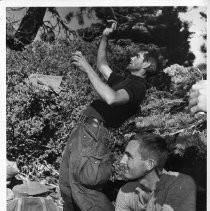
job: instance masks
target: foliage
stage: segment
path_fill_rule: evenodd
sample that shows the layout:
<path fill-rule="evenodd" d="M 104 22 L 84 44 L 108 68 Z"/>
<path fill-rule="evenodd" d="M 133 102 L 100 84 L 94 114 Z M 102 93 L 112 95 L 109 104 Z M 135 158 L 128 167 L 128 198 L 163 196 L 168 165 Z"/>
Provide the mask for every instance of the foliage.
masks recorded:
<path fill-rule="evenodd" d="M 17 158 L 19 156 L 23 156 L 28 159 L 28 162 L 35 157 L 38 157 L 46 152 L 49 157 L 49 161 L 54 162 L 58 155 L 60 155 L 65 144 L 63 140 L 65 140 L 74 125 L 77 118 L 82 109 L 88 104 L 93 97 L 92 88 L 85 74 L 72 67 L 70 63 L 70 54 L 77 49 L 87 53 L 89 59 L 93 60 L 93 48 L 91 49 L 88 44 L 82 46 L 77 43 L 72 44 L 59 42 L 55 45 L 47 44 L 43 42 L 36 42 L 21 53 L 10 51 L 7 52 L 7 141 L 7 150 L 9 158 Z M 58 95 L 48 90 L 44 90 L 37 86 L 33 86 L 25 80 L 33 73 L 59 75 L 63 74 L 63 91 Z"/>
<path fill-rule="evenodd" d="M 51 179 L 55 185 L 58 180 L 58 172 L 60 164 L 62 151 L 63 151 L 69 134 L 75 125 L 78 118 L 81 112 L 91 101 L 97 97 L 86 75 L 71 65 L 71 53 L 77 50 L 81 51 L 96 71 L 96 57 L 98 41 L 97 40 L 92 43 L 83 42 L 79 41 L 69 42 L 65 40 L 57 40 L 50 44 L 41 41 L 37 41 L 30 45 L 22 52 L 18 52 L 7 49 L 7 156 L 9 160 L 17 160 L 20 170 L 32 178 L 37 180 L 50 175 Z M 141 106 L 141 110 L 136 115 L 125 122 L 121 127 L 116 130 L 111 131 L 112 135 L 112 140 L 109 146 L 114 154 L 115 160 L 113 164 L 113 173 L 112 180 L 119 179 L 121 170 L 119 162 L 125 146 L 132 134 L 137 133 L 155 133 L 166 137 L 172 157 L 177 155 L 186 160 L 188 166 L 193 158 L 193 163 L 205 163 L 206 157 L 206 115 L 200 114 L 193 117 L 189 116 L 187 93 L 192 85 L 195 81 L 201 79 L 201 74 L 196 68 L 190 67 L 186 68 L 176 64 L 159 71 L 162 77 L 157 76 L 148 82 L 147 96 Z M 109 42 L 108 57 L 110 65 L 114 71 L 124 74 L 131 55 L 136 48 L 142 47 L 131 42 L 129 46 L 122 46 L 110 43 Z M 44 90 L 38 86 L 33 86 L 26 80 L 30 75 L 35 73 L 57 75 L 63 75 L 62 85 L 61 83 L 62 91 L 58 94 L 48 90 Z M 205 178 L 196 174 L 194 168 L 206 168 L 202 165 L 195 165 L 187 169 L 184 165 L 182 169 L 175 169 L 188 173 L 194 177 L 197 183 L 205 187 Z M 168 169 L 174 170 L 175 164 L 168 163 Z M 191 156 L 195 152 L 195 157 Z M 205 169 L 200 169 L 200 171 L 205 171 Z"/>
<path fill-rule="evenodd" d="M 186 171 L 187 165 L 191 166 L 190 162 L 194 162 L 196 166 L 202 165 L 205 173 L 206 149 L 206 138 L 207 134 L 206 125 L 206 114 L 198 114 L 193 117 L 190 116 L 188 106 L 188 92 L 190 87 L 194 84 L 196 80 L 200 80 L 202 78 L 202 74 L 198 69 L 192 67 L 186 68 L 179 65 L 173 65 L 162 70 L 171 77 L 170 90 L 159 90 L 153 86 L 147 90 L 147 97 L 141 106 L 141 111 L 133 118 L 129 120 L 117 131 L 113 131 L 114 143 L 111 148 L 116 153 L 116 161 L 114 164 L 114 169 L 113 179 L 120 178 L 121 168 L 119 164 L 120 155 L 123 151 L 126 144 L 133 133 L 155 133 L 165 137 L 168 143 L 168 144 L 172 158 L 175 154 L 184 160 L 185 166 L 183 167 L 179 164 L 168 165 L 169 169 L 183 172 L 189 174 L 194 177 L 195 180 L 203 184 L 206 178 L 204 175 L 202 179 L 197 175 L 195 176 L 194 168 L 191 168 Z M 195 152 L 195 157 L 186 161 L 185 158 L 189 156 L 188 153 L 192 153 L 190 150 L 192 147 Z M 174 167 L 178 165 L 180 168 Z M 182 81 L 180 76 L 183 76 Z"/>
<path fill-rule="evenodd" d="M 171 76 L 171 82 L 172 80 L 171 86 L 171 90 L 174 94 L 176 97 L 181 95 L 182 97 L 186 96 L 186 94 L 190 89 L 192 85 L 198 81 L 203 79 L 203 75 L 201 71 L 197 68 L 191 67 L 185 68 L 179 65 L 175 64 L 175 65 L 170 66 L 165 69 L 164 68 L 164 72 Z"/>
<path fill-rule="evenodd" d="M 33 42 L 40 27 L 43 23 L 43 19 L 47 8 L 43 7 L 35 8 L 37 7 L 32 7 L 28 9 L 25 15 L 22 19 L 19 26 L 17 31 L 14 34 L 14 36 L 8 36 L 8 33 L 7 36 L 7 46 L 11 48 L 12 49 L 19 51 L 23 49 L 25 45 L 27 45 Z"/>
<path fill-rule="evenodd" d="M 202 73 L 204 81 L 205 80 L 207 80 L 207 64 L 205 63 L 200 63 L 196 66 Z"/>
<path fill-rule="evenodd" d="M 65 38 L 70 40 L 74 38 L 78 38 L 76 31 L 71 29 L 63 19 L 61 18 L 59 13 L 55 7 L 28 7 L 30 8 L 22 7 L 8 7 L 6 11 L 7 13 L 6 26 L 7 24 L 6 33 L 6 44 L 10 49 L 18 51 L 22 51 L 26 46 L 34 41 L 36 37 L 40 37 L 40 39 L 46 42 L 53 42 L 57 36 L 65 35 Z M 23 17 L 20 16 L 23 15 Z M 70 19 L 70 14 L 69 17 Z"/>
<path fill-rule="evenodd" d="M 130 41 L 134 42 L 138 44 L 142 43 L 147 44 L 154 44 L 164 52 L 164 56 L 168 62 L 167 66 L 175 63 L 186 66 L 191 66 L 195 57 L 193 53 L 190 50 L 189 40 L 192 34 L 189 30 L 190 22 L 183 21 L 179 18 L 179 14 L 187 11 L 188 7 L 89 7 L 75 8 L 75 11 L 70 10 L 69 14 L 66 15 L 66 20 L 61 19 L 60 9 L 55 7 L 44 7 L 40 8 L 36 7 L 27 8 L 26 13 L 19 23 L 19 20 L 11 20 L 11 18 L 7 18 L 7 46 L 15 50 L 22 50 L 27 45 L 33 42 L 37 34 L 44 42 L 53 42 L 57 36 L 61 36 L 68 40 L 73 40 L 82 39 L 91 42 L 98 39 L 107 24 L 107 20 L 112 19 L 117 20 L 118 24 L 117 31 L 112 35 L 113 40 L 121 46 Z M 82 27 L 76 31 L 72 29 L 69 24 L 71 23 L 73 17 L 77 17 L 79 25 L 84 26 L 85 19 L 93 23 L 90 27 Z M 7 13 L 9 14 L 17 10 L 21 10 L 21 8 L 7 8 Z M 13 23 L 18 23 L 18 30 L 15 31 Z M 205 51 L 205 45 L 201 48 Z"/>
<path fill-rule="evenodd" d="M 116 20 L 118 23 L 117 31 L 113 34 L 112 38 L 116 40 L 116 42 L 121 43 L 121 40 L 130 40 L 136 43 L 153 44 L 157 46 L 164 51 L 164 56 L 168 61 L 168 65 L 177 63 L 178 64 L 186 66 L 191 66 L 195 58 L 194 54 L 190 50 L 189 39 L 192 34 L 189 30 L 190 23 L 185 21 L 181 21 L 179 17 L 179 12 L 187 12 L 187 7 L 119 7 L 94 7 L 85 9 L 91 13 L 95 12 L 94 13 L 101 22 L 92 24 L 92 26 L 90 27 L 78 29 L 78 33 L 84 40 L 88 41 L 92 41 L 98 37 L 107 24 L 107 20 L 112 19 Z"/>
<path fill-rule="evenodd" d="M 205 32 L 203 32 L 202 36 L 204 40 L 204 42 L 201 46 L 200 49 L 203 54 L 204 54 L 204 55 L 206 59 L 207 48 L 206 44 L 207 40 L 207 33 L 205 28 Z M 207 16 L 206 12 L 200 12 L 200 15 L 202 19 L 206 22 L 207 22 Z"/>

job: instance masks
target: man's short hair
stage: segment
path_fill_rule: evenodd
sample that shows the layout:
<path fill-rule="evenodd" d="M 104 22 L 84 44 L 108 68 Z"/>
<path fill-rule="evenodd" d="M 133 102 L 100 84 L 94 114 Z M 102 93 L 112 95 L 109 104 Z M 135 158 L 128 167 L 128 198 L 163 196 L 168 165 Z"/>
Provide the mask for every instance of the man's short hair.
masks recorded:
<path fill-rule="evenodd" d="M 146 68 L 145 67 L 146 72 L 146 76 L 150 76 L 156 74 L 161 68 L 161 59 L 162 57 L 160 56 L 160 52 L 159 52 L 154 48 L 150 48 L 152 49 L 149 49 L 145 51 L 141 51 L 139 52 L 144 52 L 144 61 L 146 61 L 150 62 L 150 66 Z"/>
<path fill-rule="evenodd" d="M 155 74 L 158 70 L 158 58 L 150 52 L 149 51 L 145 53 L 144 56 L 144 60 L 150 62 L 150 66 L 146 68 L 145 67 L 146 73 L 146 75 L 151 75 Z"/>
<path fill-rule="evenodd" d="M 142 158 L 143 159 L 145 160 L 150 158 L 154 159 L 157 163 L 157 165 L 156 167 L 160 170 L 162 170 L 166 162 L 168 155 L 168 148 L 165 139 L 158 135 L 154 134 L 148 134 L 144 135 L 138 134 L 133 135 L 130 140 L 135 140 L 139 142 L 139 146 L 138 150 Z"/>
<path fill-rule="evenodd" d="M 143 53 L 144 55 L 144 59 L 145 61 L 149 61 L 151 64 L 148 68 L 144 69 L 146 70 L 146 76 L 150 76 L 154 75 L 162 69 L 165 62 L 165 61 L 161 53 L 161 49 L 157 46 L 152 44 L 144 45 L 145 44 L 140 44 L 137 46 L 133 47 L 131 51 L 131 55 L 135 55 L 138 53 Z"/>

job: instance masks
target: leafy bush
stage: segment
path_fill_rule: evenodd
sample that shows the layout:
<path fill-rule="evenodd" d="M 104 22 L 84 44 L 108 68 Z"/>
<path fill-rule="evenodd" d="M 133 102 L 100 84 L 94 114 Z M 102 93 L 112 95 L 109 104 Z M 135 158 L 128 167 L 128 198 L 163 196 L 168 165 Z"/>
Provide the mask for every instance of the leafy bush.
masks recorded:
<path fill-rule="evenodd" d="M 186 94 L 190 89 L 191 87 L 195 82 L 203 79 L 203 75 L 201 71 L 197 68 L 191 67 L 185 67 L 175 64 L 176 65 L 171 65 L 171 66 L 164 69 L 164 72 L 168 74 L 171 78 L 172 83 L 171 84 L 171 91 L 177 96 L 183 97 L 187 95 Z"/>
<path fill-rule="evenodd" d="M 85 73 L 81 72 L 71 65 L 71 53 L 80 50 L 85 56 L 92 66 L 96 71 L 96 58 L 98 42 L 88 43 L 80 41 L 68 42 L 64 40 L 58 40 L 52 44 L 37 41 L 30 45 L 23 52 L 18 52 L 7 50 L 7 153 L 8 159 L 16 159 L 22 172 L 29 174 L 35 178 L 43 176 L 47 172 L 57 179 L 59 166 L 62 152 L 63 151 L 69 134 L 75 125 L 78 118 L 81 112 L 93 99 L 97 97 Z M 199 114 L 194 117 L 190 117 L 188 110 L 188 98 L 187 93 L 194 82 L 202 77 L 194 67 L 186 68 L 175 64 L 159 72 L 157 76 L 151 77 L 148 81 L 148 85 L 147 96 L 141 106 L 141 110 L 136 115 L 125 122 L 120 128 L 112 131 L 112 141 L 109 148 L 114 152 L 115 157 L 115 161 L 113 165 L 113 180 L 120 178 L 120 168 L 119 161 L 125 146 L 132 134 L 137 132 L 144 133 L 152 132 L 166 137 L 171 150 L 171 154 L 185 157 L 185 152 L 191 147 L 195 146 L 197 150 L 196 155 L 197 160 L 206 160 L 206 115 Z M 110 47 L 108 50 L 108 59 L 113 70 L 120 73 L 125 74 L 126 67 L 129 62 L 130 56 L 135 46 L 132 42 L 127 46 L 121 47 L 110 42 Z M 62 90 L 59 94 L 43 89 L 39 86 L 34 86 L 26 81 L 30 74 L 40 74 L 63 75 L 62 85 L 61 83 Z M 188 171 L 191 175 L 196 177 L 191 167 L 192 172 Z M 174 165 L 167 167 L 173 170 Z M 46 170 L 49 165 L 51 170 Z"/>
<path fill-rule="evenodd" d="M 86 75 L 70 65 L 70 54 L 82 46 L 75 43 L 71 45 L 60 41 L 54 45 L 50 45 L 43 42 L 36 42 L 21 53 L 13 51 L 7 51 L 7 153 L 9 158 L 17 159 L 23 156 L 27 162 L 44 154 L 50 157 L 49 162 L 53 162 L 60 156 L 65 144 L 66 138 L 73 128 L 79 114 L 94 97 L 94 93 Z M 62 92 L 58 94 L 48 90 L 44 90 L 38 86 L 33 86 L 25 80 L 33 73 L 59 75 L 63 76 Z M 94 47 L 90 48 L 87 43 L 80 50 L 87 53 L 88 59 L 92 60 Z"/>

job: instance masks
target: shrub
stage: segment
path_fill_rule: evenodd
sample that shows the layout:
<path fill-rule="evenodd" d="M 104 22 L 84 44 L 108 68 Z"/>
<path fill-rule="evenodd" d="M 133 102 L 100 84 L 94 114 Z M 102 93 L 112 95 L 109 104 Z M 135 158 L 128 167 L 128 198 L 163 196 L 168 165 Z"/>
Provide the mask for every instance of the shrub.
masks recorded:
<path fill-rule="evenodd" d="M 7 155 L 9 159 L 16 159 L 22 171 L 35 177 L 41 177 L 40 172 L 43 172 L 42 176 L 48 171 L 42 165 L 50 165 L 52 176 L 57 179 L 56 171 L 58 171 L 62 152 L 64 148 L 69 134 L 75 125 L 78 118 L 81 112 L 93 99 L 97 97 L 85 73 L 81 72 L 71 65 L 71 53 L 77 50 L 82 52 L 95 70 L 97 71 L 96 66 L 97 42 L 89 43 L 79 41 L 67 42 L 64 40 L 58 40 L 51 44 L 37 41 L 30 45 L 22 52 L 18 52 L 7 50 Z M 187 109 L 188 104 L 187 93 L 195 80 L 200 79 L 200 75 L 194 67 L 187 68 L 177 65 L 173 65 L 160 72 L 148 81 L 148 85 L 147 96 L 141 106 L 141 110 L 136 115 L 125 122 L 119 129 L 111 131 L 113 139 L 110 144 L 110 148 L 114 153 L 115 157 L 115 161 L 113 165 L 113 179 L 119 178 L 119 174 L 120 170 L 119 161 L 125 146 L 132 134 L 137 132 L 144 133 L 156 133 L 166 137 L 168 141 L 172 154 L 177 152 L 176 144 L 180 143 L 181 137 L 189 136 L 181 144 L 185 146 L 179 148 L 179 152 L 183 148 L 184 152 L 189 146 L 198 146 L 198 152 L 196 156 L 205 156 L 206 150 L 206 116 L 198 115 L 191 118 Z M 129 46 L 120 47 L 111 43 L 108 52 L 108 58 L 111 68 L 115 71 L 124 74 L 128 63 L 130 55 L 135 46 L 131 42 Z M 44 90 L 38 86 L 33 86 L 25 80 L 31 75 L 36 73 L 40 74 L 63 75 L 62 85 L 61 83 L 62 91 L 58 94 L 48 90 Z"/>

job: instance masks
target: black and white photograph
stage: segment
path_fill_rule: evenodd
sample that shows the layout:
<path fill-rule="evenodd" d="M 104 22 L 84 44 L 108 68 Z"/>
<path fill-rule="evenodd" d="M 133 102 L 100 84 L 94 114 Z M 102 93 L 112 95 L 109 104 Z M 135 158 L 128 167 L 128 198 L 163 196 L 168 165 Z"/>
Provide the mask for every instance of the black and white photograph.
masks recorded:
<path fill-rule="evenodd" d="M 6 198 L 5 202 L 7 211 L 139 211 L 207 211 L 207 55 L 207 0 L 200 4 L 148 5 L 121 4 L 87 5 L 79 5 L 45 4 L 5 4 L 5 43 L 6 65 L 5 72 L 6 100 L 5 104 L 6 132 Z"/>

